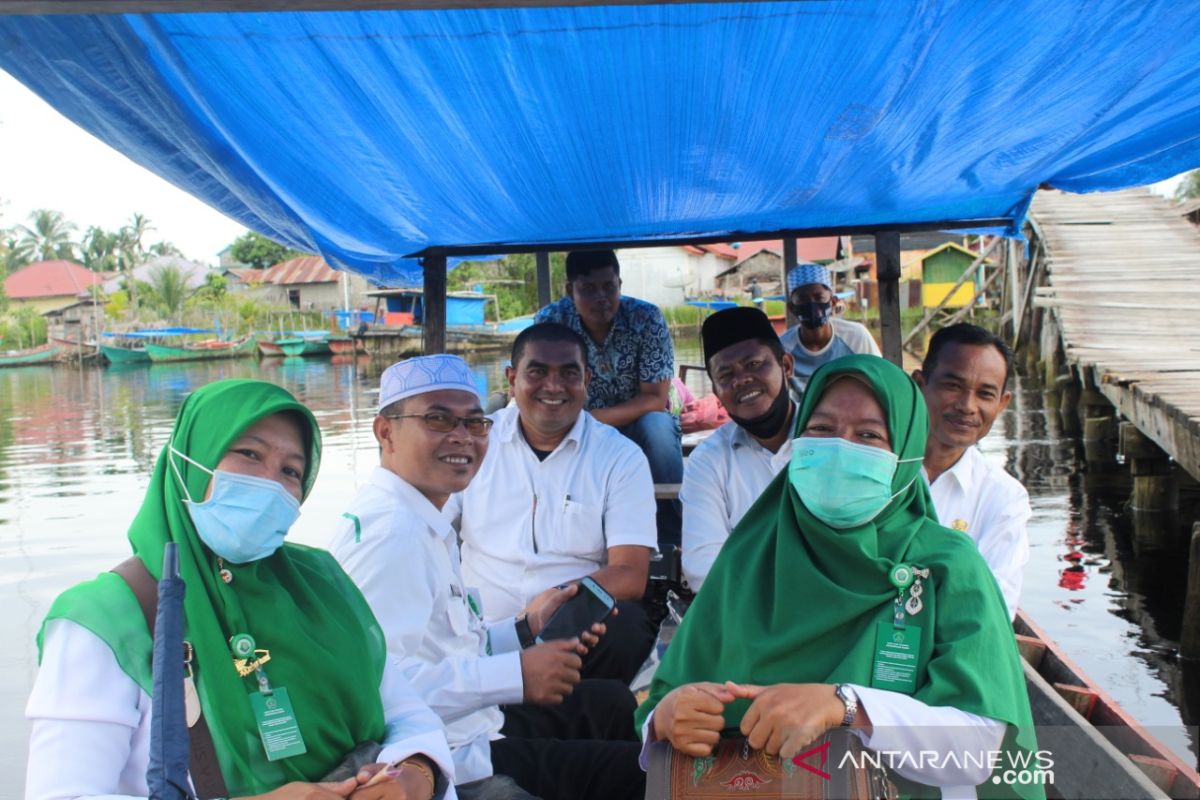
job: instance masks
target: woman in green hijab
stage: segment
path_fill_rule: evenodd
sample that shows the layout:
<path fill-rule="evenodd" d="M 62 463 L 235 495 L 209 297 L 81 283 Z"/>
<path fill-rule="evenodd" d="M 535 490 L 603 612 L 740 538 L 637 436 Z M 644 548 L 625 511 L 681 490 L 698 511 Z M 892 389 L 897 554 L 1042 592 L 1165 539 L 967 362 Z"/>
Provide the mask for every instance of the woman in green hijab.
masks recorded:
<path fill-rule="evenodd" d="M 708 756 L 723 730 L 738 727 L 752 746 L 790 760 L 828 728 L 849 725 L 872 751 L 891 754 L 885 761 L 914 794 L 939 789 L 944 797 L 1045 796 L 1028 771 L 1039 768 L 1028 701 L 1016 646 L 999 588 L 970 539 L 938 525 L 920 469 L 926 441 L 927 413 L 919 389 L 899 368 L 876 356 L 852 355 L 831 362 L 814 373 L 801 405 L 789 469 L 777 476 L 734 529 L 666 653 L 637 717 L 647 741 L 666 740 L 683 753 Z"/>
<path fill-rule="evenodd" d="M 318 426 L 310 411 L 279 386 L 257 381 L 231 380 L 212 383 L 192 393 L 182 405 L 169 441 L 159 456 L 142 506 L 128 531 L 134 554 L 151 576 L 158 577 L 166 542 L 178 544 L 181 577 L 185 581 L 184 634 L 192 653 L 189 720 L 200 710 L 211 734 L 224 791 L 230 797 L 268 794 L 275 799 L 355 796 L 356 800 L 401 800 L 453 793 L 452 764 L 440 722 L 387 660 L 382 632 L 357 588 L 327 552 L 282 541 L 316 479 L 321 447 Z M 38 636 L 41 666 L 26 714 L 33 721 L 26 797 L 147 796 L 152 642 L 140 605 L 125 578 L 111 571 L 65 592 L 54 603 Z M 340 782 L 317 783 L 361 743 L 382 743 L 378 760 L 392 766 L 367 769 Z"/>

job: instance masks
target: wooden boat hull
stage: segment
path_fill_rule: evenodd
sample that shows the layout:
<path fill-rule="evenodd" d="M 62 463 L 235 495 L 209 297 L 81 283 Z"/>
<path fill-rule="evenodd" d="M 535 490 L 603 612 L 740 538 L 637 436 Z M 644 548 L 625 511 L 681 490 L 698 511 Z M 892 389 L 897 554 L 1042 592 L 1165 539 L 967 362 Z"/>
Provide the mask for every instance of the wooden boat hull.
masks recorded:
<path fill-rule="evenodd" d="M 1094 683 L 1024 612 L 1019 612 L 1013 626 L 1025 665 L 1026 681 L 1035 723 L 1039 729 L 1039 746 L 1053 751 L 1057 767 L 1054 772 L 1056 793 L 1066 797 L 1143 797 L 1200 798 L 1200 776 L 1194 767 L 1156 739 L 1118 705 L 1114 699 Z"/>
<path fill-rule="evenodd" d="M 284 355 L 291 357 L 307 357 L 328 355 L 332 352 L 328 341 L 323 339 L 293 338 L 277 339 L 274 344 L 280 347 Z"/>
<path fill-rule="evenodd" d="M 0 367 L 15 367 L 46 364 L 51 364 L 57 361 L 63 351 L 58 345 L 48 343 L 38 347 L 14 351 L 10 353 L 0 353 Z"/>
<path fill-rule="evenodd" d="M 341 337 L 332 337 L 327 340 L 331 352 L 335 355 L 367 354 L 367 350 L 364 342 L 361 338 Z"/>
<path fill-rule="evenodd" d="M 147 363 L 151 360 L 144 347 L 130 348 L 101 344 L 100 349 L 104 357 L 112 364 L 124 364 Z"/>
<path fill-rule="evenodd" d="M 256 349 L 254 339 L 247 338 L 236 342 L 222 343 L 218 346 L 192 345 L 186 346 L 174 346 L 146 343 L 146 352 L 151 361 L 157 363 L 196 360 L 214 360 L 247 357 Z"/>
<path fill-rule="evenodd" d="M 263 357 L 281 357 L 285 355 L 283 349 L 277 344 L 271 341 L 259 340 L 256 344 L 259 355 Z"/>

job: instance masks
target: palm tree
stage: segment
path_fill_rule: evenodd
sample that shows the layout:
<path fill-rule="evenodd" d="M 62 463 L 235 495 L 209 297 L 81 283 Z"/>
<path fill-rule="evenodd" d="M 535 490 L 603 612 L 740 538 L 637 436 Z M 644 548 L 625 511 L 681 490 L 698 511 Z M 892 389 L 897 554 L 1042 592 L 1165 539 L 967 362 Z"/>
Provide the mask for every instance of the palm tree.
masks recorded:
<path fill-rule="evenodd" d="M 32 212 L 29 216 L 30 226 L 20 225 L 13 228 L 18 237 L 18 247 L 26 247 L 33 257 L 42 260 L 51 260 L 61 257 L 64 253 L 70 254 L 75 245 L 70 236 L 76 229 L 75 225 L 66 220 L 62 212 L 45 209 L 40 209 Z"/>
<path fill-rule="evenodd" d="M 167 317 L 174 318 L 182 308 L 187 298 L 188 291 L 186 277 L 183 271 L 177 266 L 169 264 L 153 269 L 149 277 L 149 282 L 156 297 L 159 308 Z"/>
<path fill-rule="evenodd" d="M 118 266 L 118 251 L 121 241 L 121 237 L 119 233 L 110 232 L 96 226 L 90 226 L 84 236 L 80 246 L 81 259 L 86 267 L 93 271 L 112 271 Z"/>
<path fill-rule="evenodd" d="M 145 252 L 143 248 L 142 241 L 146 233 L 154 228 L 142 213 L 134 213 L 129 224 L 119 230 L 118 259 L 121 269 L 126 275 L 126 283 L 131 306 L 137 307 L 136 280 L 133 273 L 135 268 L 145 260 Z"/>

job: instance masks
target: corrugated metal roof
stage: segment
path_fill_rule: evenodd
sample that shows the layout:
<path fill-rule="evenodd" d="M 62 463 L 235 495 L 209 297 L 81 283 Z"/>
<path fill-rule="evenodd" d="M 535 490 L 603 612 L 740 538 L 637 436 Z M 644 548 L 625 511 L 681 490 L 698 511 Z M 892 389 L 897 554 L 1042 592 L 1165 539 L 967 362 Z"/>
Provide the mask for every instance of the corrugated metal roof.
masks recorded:
<path fill-rule="evenodd" d="M 300 256 L 277 264 L 267 269 L 261 278 L 264 283 L 279 285 L 289 285 L 334 282 L 338 281 L 338 273 L 334 270 L 319 256 Z"/>
<path fill-rule="evenodd" d="M 9 275 L 5 280 L 4 286 L 6 295 L 11 299 L 19 300 L 61 296 L 78 296 L 86 293 L 87 288 L 102 283 L 101 276 L 76 263 L 62 260 L 33 263 Z"/>

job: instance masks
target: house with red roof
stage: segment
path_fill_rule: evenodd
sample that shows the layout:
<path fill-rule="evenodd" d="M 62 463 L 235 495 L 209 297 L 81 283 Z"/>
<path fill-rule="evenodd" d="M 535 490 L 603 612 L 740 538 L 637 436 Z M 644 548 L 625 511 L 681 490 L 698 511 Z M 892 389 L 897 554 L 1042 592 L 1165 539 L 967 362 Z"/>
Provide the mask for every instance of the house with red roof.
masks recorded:
<path fill-rule="evenodd" d="M 767 296 L 783 295 L 783 243 L 780 239 L 767 241 L 743 242 L 734 245 L 737 258 L 735 263 L 716 275 L 717 288 L 724 296 L 733 297 L 747 291 L 751 278 L 755 278 Z M 797 263 L 816 263 L 827 264 L 844 255 L 849 244 L 848 237 L 829 236 L 797 239 Z"/>
<path fill-rule="evenodd" d="M 32 263 L 14 272 L 5 278 L 4 285 L 5 293 L 12 307 L 30 306 L 43 314 L 79 304 L 81 300 L 88 298 L 91 287 L 100 287 L 103 282 L 103 276 L 73 262 L 61 260 Z"/>
<path fill-rule="evenodd" d="M 286 305 L 298 310 L 328 310 L 342 308 L 347 290 L 351 307 L 356 307 L 362 303 L 370 287 L 363 276 L 334 270 L 320 256 L 308 255 L 289 259 L 262 270 L 227 268 L 221 273 L 226 277 L 229 291 L 247 294 L 273 304 Z"/>

